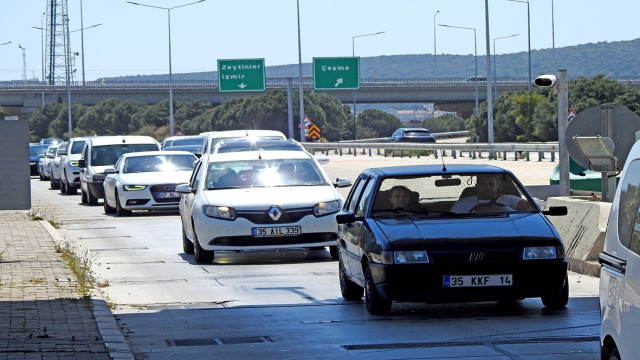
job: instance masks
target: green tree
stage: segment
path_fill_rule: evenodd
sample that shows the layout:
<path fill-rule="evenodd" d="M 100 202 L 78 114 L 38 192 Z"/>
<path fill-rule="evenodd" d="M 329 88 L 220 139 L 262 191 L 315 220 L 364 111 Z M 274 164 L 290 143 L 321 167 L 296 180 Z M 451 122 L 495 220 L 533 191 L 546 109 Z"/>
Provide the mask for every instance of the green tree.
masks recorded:
<path fill-rule="evenodd" d="M 448 132 L 461 131 L 466 130 L 465 120 L 463 118 L 448 114 L 434 118 L 429 118 L 422 120 L 420 126 L 429 130 L 434 133 L 444 132 Z"/>
<path fill-rule="evenodd" d="M 403 122 L 397 117 L 389 113 L 374 109 L 367 109 L 358 115 L 358 137 L 362 139 L 367 138 L 378 138 L 387 137 L 397 129 L 404 126 Z M 368 129 L 372 131 L 368 137 L 366 131 Z"/>
<path fill-rule="evenodd" d="M 49 136 L 49 126 L 58 116 L 63 106 L 66 108 L 64 104 L 58 102 L 46 104 L 30 115 L 28 120 L 29 124 L 30 137 L 30 141 L 35 142 L 40 141 L 38 140 Z"/>
<path fill-rule="evenodd" d="M 522 93 L 517 94 L 511 98 L 511 105 L 510 116 L 514 119 L 516 124 L 523 133 L 516 136 L 515 140 L 524 142 L 531 141 L 539 141 L 534 134 L 536 126 L 536 122 L 534 118 L 534 110 L 537 105 L 545 101 L 545 98 L 541 95 L 534 92 Z"/>

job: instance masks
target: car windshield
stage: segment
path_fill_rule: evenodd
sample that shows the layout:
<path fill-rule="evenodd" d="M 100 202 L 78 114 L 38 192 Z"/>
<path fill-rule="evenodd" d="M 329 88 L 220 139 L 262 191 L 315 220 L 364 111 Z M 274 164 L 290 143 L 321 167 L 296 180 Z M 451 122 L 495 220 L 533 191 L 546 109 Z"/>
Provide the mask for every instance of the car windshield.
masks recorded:
<path fill-rule="evenodd" d="M 91 161 L 93 166 L 113 166 L 115 163 L 122 154 L 133 152 L 152 151 L 158 151 L 158 146 L 154 144 L 115 144 L 113 145 L 103 145 L 94 147 L 91 154 Z"/>
<path fill-rule="evenodd" d="M 33 157 L 37 157 L 38 155 L 45 154 L 46 151 L 49 146 L 50 145 L 37 145 L 33 146 L 30 146 L 30 156 Z"/>
<path fill-rule="evenodd" d="M 248 139 L 248 137 L 246 136 L 240 136 L 238 137 L 226 137 L 216 138 L 212 139 L 210 151 L 211 153 L 216 145 L 221 141 L 229 142 L 231 141 Z M 252 137 L 251 138 L 251 139 L 255 139 L 276 140 L 282 140 L 282 137 L 274 135 L 273 136 L 267 135 L 262 136 Z"/>
<path fill-rule="evenodd" d="M 84 140 L 80 141 L 74 141 L 71 148 L 70 154 L 79 154 L 82 152 L 85 142 Z"/>
<path fill-rule="evenodd" d="M 174 171 L 193 171 L 195 159 L 192 155 L 175 154 L 177 155 L 158 155 L 138 156 L 126 158 L 123 167 L 123 173 L 159 172 Z"/>
<path fill-rule="evenodd" d="M 253 151 L 257 150 L 264 151 L 270 150 L 271 151 L 277 150 L 292 151 L 298 151 L 303 150 L 298 144 L 290 142 L 284 141 L 260 141 L 256 142 L 248 141 L 238 141 L 229 143 L 221 144 L 218 149 L 218 153 L 236 152 L 245 151 Z"/>
<path fill-rule="evenodd" d="M 54 156 L 58 148 L 58 146 L 49 146 L 46 151 L 46 155 L 50 155 L 52 157 Z"/>
<path fill-rule="evenodd" d="M 254 160 L 231 161 L 225 162 L 213 162 L 209 164 L 206 183 L 209 190 L 236 188 L 267 187 L 296 186 L 323 186 L 327 184 L 320 171 L 311 159 L 283 159 L 269 160 L 258 159 Z"/>
<path fill-rule="evenodd" d="M 173 146 L 194 145 L 199 145 L 201 146 L 203 142 L 204 137 L 195 137 L 191 138 L 181 138 L 175 139 L 169 144 L 164 145 L 166 146 Z"/>
<path fill-rule="evenodd" d="M 439 217 L 446 216 L 482 216 L 488 214 L 504 214 L 516 212 L 538 211 L 537 207 L 510 174 L 503 173 L 476 173 L 468 174 L 426 175 L 408 177 L 386 178 L 382 181 L 375 195 L 371 211 L 372 216 L 399 216 L 416 214 Z"/>

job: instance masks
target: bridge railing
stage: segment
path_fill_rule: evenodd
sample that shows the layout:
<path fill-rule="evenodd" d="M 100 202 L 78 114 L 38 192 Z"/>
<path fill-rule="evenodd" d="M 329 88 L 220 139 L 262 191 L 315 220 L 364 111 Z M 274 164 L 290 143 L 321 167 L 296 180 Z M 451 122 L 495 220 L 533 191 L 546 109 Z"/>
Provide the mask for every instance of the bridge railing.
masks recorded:
<path fill-rule="evenodd" d="M 476 81 L 465 78 L 452 78 L 365 78 L 360 80 L 360 88 L 425 87 L 462 86 L 466 87 L 481 86 L 486 86 L 486 81 Z M 74 89 L 98 89 L 102 90 L 113 89 L 163 89 L 169 87 L 169 80 L 152 81 L 146 80 L 108 81 L 99 80 L 95 81 L 86 81 L 83 85 L 82 81 L 72 81 L 69 86 Z M 0 81 L 0 91 L 15 90 L 38 90 L 42 91 L 66 89 L 66 82 L 58 82 L 50 85 L 39 81 Z M 209 80 L 173 80 L 172 85 L 175 89 L 200 89 L 205 88 L 218 89 L 218 79 Z M 294 88 L 299 86 L 297 77 L 266 78 L 266 89 L 282 89 L 287 87 L 289 81 Z M 514 87 L 527 85 L 527 78 L 521 77 L 498 77 L 493 80 L 499 86 L 509 86 Z M 610 78 L 626 85 L 640 87 L 640 76 L 615 76 Z M 313 78 L 304 76 L 302 80 L 304 88 L 313 88 Z"/>
<path fill-rule="evenodd" d="M 549 155 L 550 161 L 554 162 L 558 148 L 558 143 L 495 143 L 491 144 L 483 143 L 389 143 L 379 142 L 375 143 L 363 142 L 342 142 L 336 143 L 306 142 L 301 144 L 309 151 L 314 154 L 318 152 L 325 154 L 333 153 L 342 156 L 346 154 L 356 156 L 360 155 L 371 156 L 375 154 L 379 156 L 406 157 L 427 155 L 444 156 L 450 156 L 454 158 L 467 156 L 474 159 L 480 157 L 508 160 L 511 153 L 513 161 L 523 159 L 530 162 L 532 153 L 537 153 L 537 161 L 541 161 Z"/>

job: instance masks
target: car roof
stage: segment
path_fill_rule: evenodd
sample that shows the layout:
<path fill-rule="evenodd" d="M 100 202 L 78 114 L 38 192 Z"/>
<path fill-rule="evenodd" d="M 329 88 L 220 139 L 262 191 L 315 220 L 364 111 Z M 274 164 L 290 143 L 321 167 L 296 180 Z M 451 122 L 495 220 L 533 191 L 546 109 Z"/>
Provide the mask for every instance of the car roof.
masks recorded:
<path fill-rule="evenodd" d="M 158 156 L 159 155 L 187 155 L 196 156 L 192 153 L 187 151 L 171 151 L 161 150 L 159 151 L 149 151 L 137 152 L 133 152 L 122 154 L 122 157 L 130 158 L 131 157 Z"/>
<path fill-rule="evenodd" d="M 217 148 L 243 148 L 249 146 L 257 148 L 281 147 L 285 147 L 288 149 L 298 148 L 297 149 L 303 150 L 303 146 L 296 141 L 291 139 L 260 139 L 244 138 L 242 139 L 236 139 L 228 141 L 223 140 L 216 145 Z"/>
<path fill-rule="evenodd" d="M 94 145 L 102 145 L 121 144 L 125 143 L 142 144 L 158 144 L 157 140 L 149 136 L 133 135 L 128 135 L 124 136 L 103 136 L 87 137 L 86 140 L 91 142 Z"/>
<path fill-rule="evenodd" d="M 385 177 L 409 176 L 416 175 L 426 175 L 430 174 L 434 175 L 455 174 L 493 173 L 497 174 L 502 173 L 512 174 L 510 171 L 496 166 L 476 164 L 453 164 L 453 165 L 444 165 L 445 171 L 443 169 L 443 165 L 413 165 L 370 168 L 363 171 L 377 174 L 378 176 Z"/>
<path fill-rule="evenodd" d="M 218 162 L 242 160 L 249 160 L 262 159 L 266 160 L 289 159 L 314 159 L 311 155 L 303 151 L 285 151 L 278 150 L 274 151 L 251 151 L 233 152 L 210 154 L 202 155 L 206 162 Z"/>
<path fill-rule="evenodd" d="M 276 130 L 246 129 L 244 130 L 229 130 L 221 131 L 203 132 L 198 135 L 202 136 L 213 137 L 217 138 L 234 137 L 241 137 L 245 136 L 249 137 L 256 136 L 280 136 L 286 138 L 282 132 Z"/>

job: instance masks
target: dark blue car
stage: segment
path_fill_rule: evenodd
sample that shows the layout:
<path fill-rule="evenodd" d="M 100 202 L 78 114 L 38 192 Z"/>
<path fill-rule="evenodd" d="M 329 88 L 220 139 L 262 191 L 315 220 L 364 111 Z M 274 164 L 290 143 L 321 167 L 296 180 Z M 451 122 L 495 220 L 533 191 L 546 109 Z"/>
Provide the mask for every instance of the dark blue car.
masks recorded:
<path fill-rule="evenodd" d="M 40 159 L 40 155 L 44 156 L 46 151 L 50 144 L 31 144 L 29 150 L 30 176 L 39 175 L 37 166 Z"/>
<path fill-rule="evenodd" d="M 546 308 L 564 308 L 568 301 L 567 261 L 563 244 L 558 233 L 545 215 L 566 215 L 567 207 L 555 207 L 543 212 L 511 172 L 497 167 L 485 165 L 426 165 L 366 169 L 356 180 L 337 220 L 339 227 L 339 281 L 343 297 L 347 300 L 360 300 L 365 294 L 367 310 L 373 314 L 389 313 L 393 301 L 434 303 L 509 300 L 539 297 Z"/>

